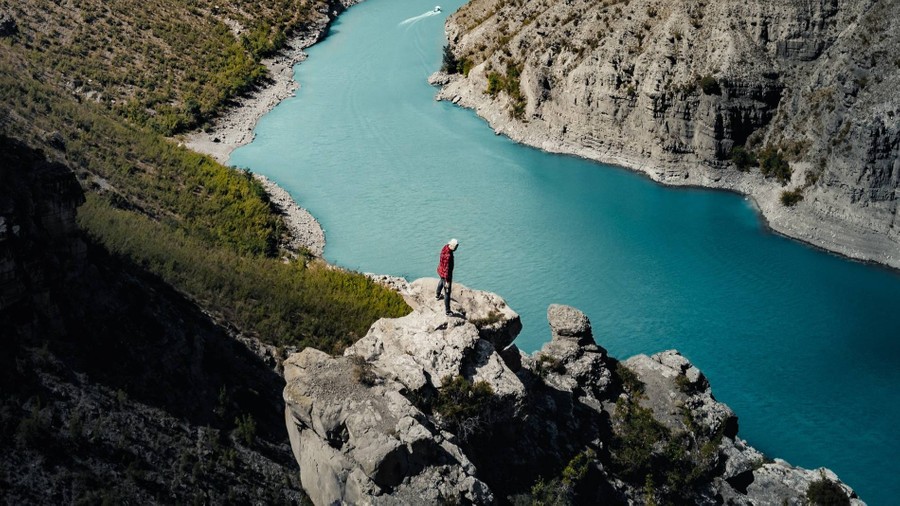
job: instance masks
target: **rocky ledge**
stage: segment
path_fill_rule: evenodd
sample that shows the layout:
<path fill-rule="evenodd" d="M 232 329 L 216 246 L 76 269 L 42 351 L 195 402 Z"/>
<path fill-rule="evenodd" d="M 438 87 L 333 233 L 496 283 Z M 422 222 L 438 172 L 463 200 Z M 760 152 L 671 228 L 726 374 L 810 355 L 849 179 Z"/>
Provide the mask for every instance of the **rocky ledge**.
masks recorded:
<path fill-rule="evenodd" d="M 704 375 L 677 351 L 635 356 L 620 364 L 595 342 L 588 317 L 570 306 L 551 305 L 547 311 L 553 338 L 533 355 L 522 354 L 512 342 L 522 327 L 519 317 L 498 295 L 454 285 L 454 316 L 444 316 L 442 302 L 434 299 L 435 278 L 407 283 L 390 278 L 389 282 L 404 295 L 415 311 L 401 318 L 380 320 L 340 358 L 309 348 L 285 360 L 286 422 L 303 487 L 315 504 L 528 503 L 552 498 L 573 504 L 667 502 L 709 504 L 802 504 L 813 494 L 827 493 L 849 504 L 864 504 L 829 469 L 807 470 L 794 467 L 782 460 L 769 460 L 738 437 L 737 416 L 725 405 L 716 401 Z"/>

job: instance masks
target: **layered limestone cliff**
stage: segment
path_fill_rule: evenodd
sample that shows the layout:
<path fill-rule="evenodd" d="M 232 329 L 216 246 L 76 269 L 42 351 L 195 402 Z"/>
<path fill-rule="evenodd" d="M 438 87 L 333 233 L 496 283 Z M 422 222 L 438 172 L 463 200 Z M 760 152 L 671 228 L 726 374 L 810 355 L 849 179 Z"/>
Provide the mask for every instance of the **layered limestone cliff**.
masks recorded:
<path fill-rule="evenodd" d="M 696 185 L 733 190 L 752 196 L 773 230 L 851 257 L 900 267 L 900 233 L 897 192 L 900 181 L 900 96 L 894 87 L 900 78 L 900 3 L 896 0 L 812 0 L 770 1 L 572 0 L 472 0 L 447 20 L 451 54 L 445 58 L 445 71 L 430 80 L 443 86 L 437 97 L 477 110 L 499 133 L 546 150 L 574 154 L 643 171 L 656 181 L 676 185 Z M 739 156 L 755 152 L 758 161 Z"/>
<path fill-rule="evenodd" d="M 378 320 L 361 340 L 337 358 L 308 347 L 285 361 L 286 422 L 303 487 L 315 504 L 485 504 L 502 503 L 605 504 L 666 502 L 700 504 L 804 504 L 811 484 L 818 483 L 852 504 L 863 504 L 829 469 L 805 470 L 765 457 L 737 437 L 737 416 L 726 406 L 716 401 L 703 374 L 676 351 L 632 358 L 620 364 L 596 343 L 587 317 L 575 308 L 552 304 L 547 311 L 553 339 L 533 355 L 522 354 L 512 342 L 522 327 L 518 315 L 497 295 L 455 285 L 455 316 L 445 317 L 441 301 L 433 299 L 437 279 L 421 279 L 409 284 L 395 279 L 389 283 L 403 293 L 415 311 L 403 318 Z"/>

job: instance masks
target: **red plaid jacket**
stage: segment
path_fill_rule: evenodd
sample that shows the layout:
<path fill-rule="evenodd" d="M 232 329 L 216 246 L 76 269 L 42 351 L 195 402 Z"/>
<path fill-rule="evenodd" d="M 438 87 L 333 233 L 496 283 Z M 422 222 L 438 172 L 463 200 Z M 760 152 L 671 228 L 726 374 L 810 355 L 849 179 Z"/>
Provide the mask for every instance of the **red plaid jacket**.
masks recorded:
<path fill-rule="evenodd" d="M 453 252 L 447 244 L 441 249 L 439 265 L 437 269 L 438 275 L 443 278 L 451 280 L 454 266 L 454 259 Z"/>

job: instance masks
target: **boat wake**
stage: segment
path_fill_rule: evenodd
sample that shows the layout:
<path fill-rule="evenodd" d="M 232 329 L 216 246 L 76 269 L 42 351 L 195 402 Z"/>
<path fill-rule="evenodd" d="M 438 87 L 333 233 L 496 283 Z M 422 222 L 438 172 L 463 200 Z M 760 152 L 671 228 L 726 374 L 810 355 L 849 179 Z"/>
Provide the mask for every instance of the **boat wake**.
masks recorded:
<path fill-rule="evenodd" d="M 408 26 L 412 25 L 425 18 L 441 14 L 441 11 L 436 9 L 424 13 L 407 19 L 400 22 L 398 26 Z"/>

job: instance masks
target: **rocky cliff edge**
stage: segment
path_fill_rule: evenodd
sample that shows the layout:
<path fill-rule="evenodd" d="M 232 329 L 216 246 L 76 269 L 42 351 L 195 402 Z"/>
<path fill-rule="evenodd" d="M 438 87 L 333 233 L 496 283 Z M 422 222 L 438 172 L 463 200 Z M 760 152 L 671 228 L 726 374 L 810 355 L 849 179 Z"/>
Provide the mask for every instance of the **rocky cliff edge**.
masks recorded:
<path fill-rule="evenodd" d="M 865 504 L 828 469 L 806 470 L 767 458 L 737 437 L 737 417 L 727 406 L 716 401 L 703 374 L 675 350 L 618 362 L 595 342 L 588 317 L 570 306 L 552 305 L 547 310 L 553 338 L 532 356 L 520 352 L 512 342 L 521 328 L 519 317 L 498 295 L 454 285 L 454 316 L 444 316 L 442 301 L 433 299 L 437 279 L 421 279 L 411 283 L 396 279 L 385 279 L 405 296 L 415 310 L 403 318 L 378 320 L 362 339 L 337 358 L 308 347 L 285 360 L 286 423 L 304 488 L 316 504 L 407 504 L 430 503 L 490 504 L 539 500 L 545 493 L 569 503 L 649 503 L 653 501 L 687 501 L 700 504 L 802 504 L 811 486 L 827 488 L 848 503 Z"/>

